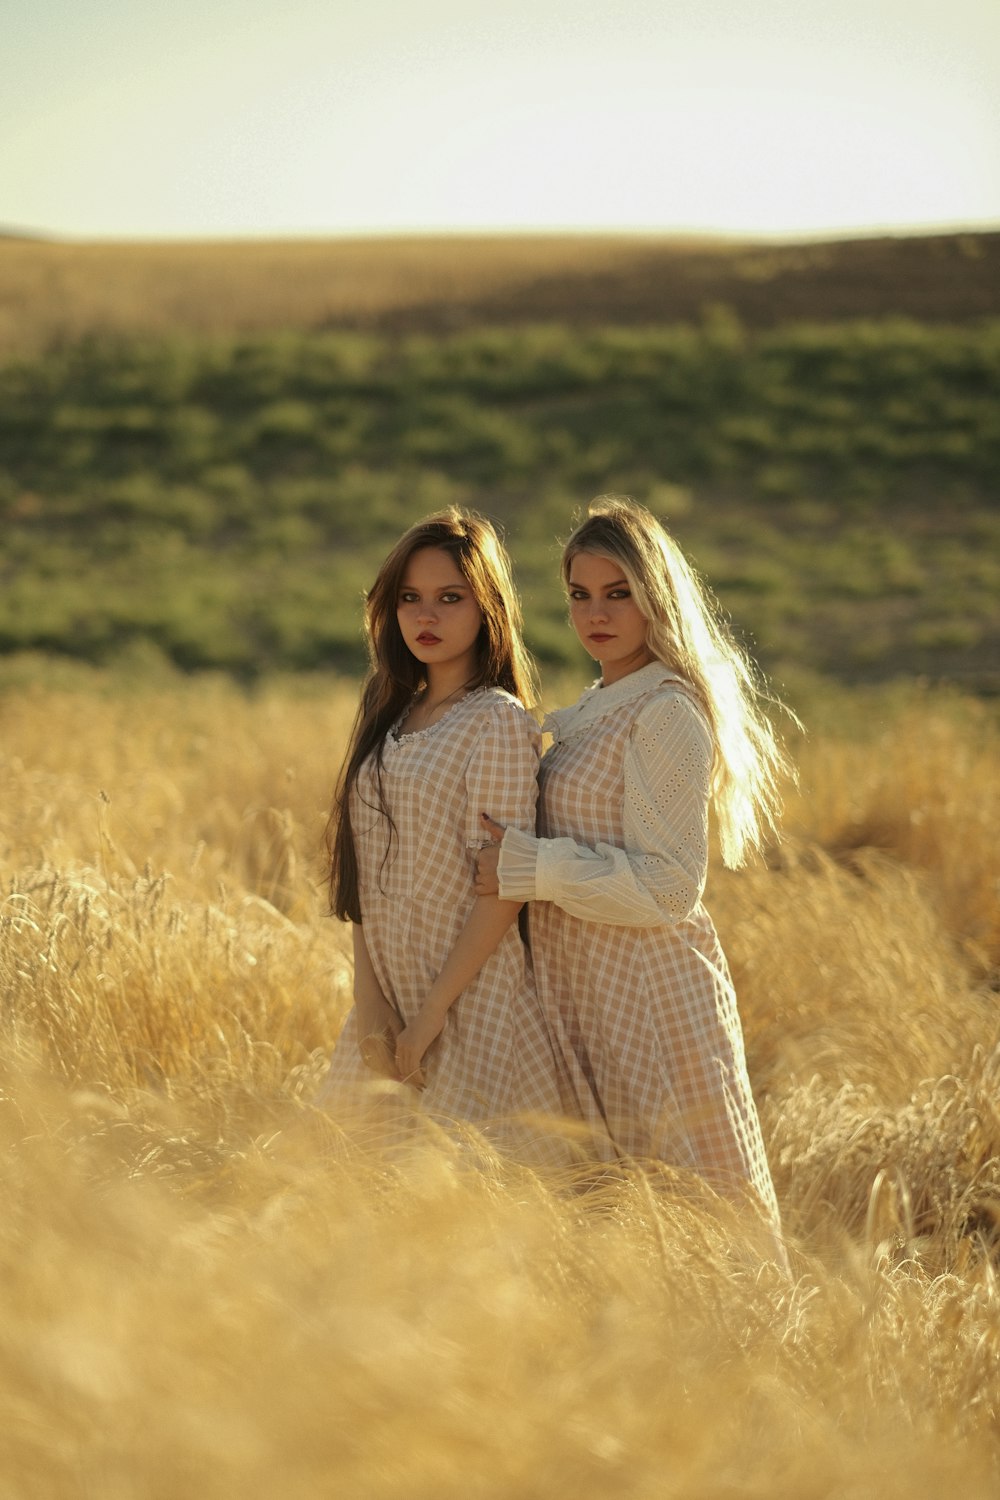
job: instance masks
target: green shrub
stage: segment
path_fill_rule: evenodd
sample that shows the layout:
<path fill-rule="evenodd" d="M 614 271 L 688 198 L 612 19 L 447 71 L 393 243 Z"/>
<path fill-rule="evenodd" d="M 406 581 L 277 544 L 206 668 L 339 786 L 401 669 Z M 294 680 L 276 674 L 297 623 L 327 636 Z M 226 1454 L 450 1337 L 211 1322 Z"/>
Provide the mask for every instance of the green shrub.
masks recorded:
<path fill-rule="evenodd" d="M 332 655 L 348 671 L 360 666 L 359 598 L 389 544 L 416 516 L 452 503 L 472 505 L 501 523 L 513 548 L 535 647 L 552 663 L 576 660 L 557 574 L 559 545 L 580 506 L 598 491 L 630 491 L 664 515 L 765 661 L 847 673 L 864 666 L 896 671 L 969 643 L 984 661 L 1000 634 L 1000 531 L 994 492 L 1000 459 L 1000 323 L 952 328 L 898 320 L 833 325 L 795 324 L 753 333 L 718 306 L 695 325 L 575 330 L 567 325 L 468 329 L 440 338 L 290 332 L 241 338 L 84 342 L 0 368 L 0 650 L 37 647 L 102 657 L 145 639 L 183 667 L 222 666 L 247 676 L 262 667 L 320 664 Z"/>

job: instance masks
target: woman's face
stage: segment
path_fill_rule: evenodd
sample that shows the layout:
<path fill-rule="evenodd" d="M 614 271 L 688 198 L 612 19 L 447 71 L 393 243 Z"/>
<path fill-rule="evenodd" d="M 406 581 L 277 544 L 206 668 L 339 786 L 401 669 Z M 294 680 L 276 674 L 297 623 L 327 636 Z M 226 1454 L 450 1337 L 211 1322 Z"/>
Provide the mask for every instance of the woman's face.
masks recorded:
<path fill-rule="evenodd" d="M 571 622 L 585 650 L 601 665 L 603 682 L 608 685 L 652 661 L 653 656 L 646 643 L 646 621 L 635 602 L 619 564 L 602 555 L 580 552 L 573 557 L 569 572 L 568 591 Z"/>
<path fill-rule="evenodd" d="M 405 644 L 414 657 L 426 665 L 431 673 L 442 668 L 469 676 L 474 671 L 477 641 L 483 618 L 470 585 L 449 553 L 438 547 L 425 547 L 413 553 L 404 571 L 396 606 L 397 620 Z"/>

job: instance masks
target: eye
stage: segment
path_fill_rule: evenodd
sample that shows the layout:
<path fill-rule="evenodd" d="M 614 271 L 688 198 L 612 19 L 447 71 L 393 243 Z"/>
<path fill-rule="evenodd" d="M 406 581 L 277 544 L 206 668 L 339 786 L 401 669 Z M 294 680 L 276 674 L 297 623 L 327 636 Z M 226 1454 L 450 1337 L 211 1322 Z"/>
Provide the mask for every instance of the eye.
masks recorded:
<path fill-rule="evenodd" d="M 582 600 L 589 597 L 585 589 L 578 588 L 569 589 L 569 596 L 570 600 Z"/>
<path fill-rule="evenodd" d="M 442 603 L 448 603 L 448 604 L 461 602 L 464 596 L 461 594 L 453 592 L 447 592 L 440 596 Z"/>
<path fill-rule="evenodd" d="M 626 588 L 619 588 L 609 592 L 608 597 L 613 600 L 616 599 L 631 598 L 630 591 Z"/>
<path fill-rule="evenodd" d="M 399 603 L 402 604 L 417 602 L 419 596 L 414 591 L 402 591 L 399 597 Z"/>

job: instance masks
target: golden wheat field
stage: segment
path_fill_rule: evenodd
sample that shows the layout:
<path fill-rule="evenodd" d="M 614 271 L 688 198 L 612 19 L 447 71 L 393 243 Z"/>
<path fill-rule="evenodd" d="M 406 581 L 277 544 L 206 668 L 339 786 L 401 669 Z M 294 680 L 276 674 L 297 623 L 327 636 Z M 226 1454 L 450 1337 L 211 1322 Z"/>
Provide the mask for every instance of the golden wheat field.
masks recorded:
<path fill-rule="evenodd" d="M 351 1497 L 686 1500 L 995 1496 L 1000 1478 L 1000 1138 L 997 988 L 1000 791 L 996 710 L 940 691 L 904 689 L 806 708 L 812 732 L 794 746 L 802 783 L 789 797 L 785 840 L 766 863 L 739 875 L 713 869 L 708 898 L 737 974 L 751 1066 L 792 1251 L 792 1280 L 746 1253 L 738 1227 L 631 1172 L 597 1186 L 537 1175 L 473 1138 L 423 1131 L 386 1144 L 328 1119 L 311 1100 L 349 1000 L 350 974 L 344 932 L 325 915 L 318 853 L 330 789 L 355 702 L 353 683 L 275 681 L 248 696 L 221 678 L 130 683 L 76 670 L 61 679 L 28 663 L 6 672 L 0 698 L 3 1278 L 6 1308 L 0 1327 L 0 1494 L 20 1500 Z"/>

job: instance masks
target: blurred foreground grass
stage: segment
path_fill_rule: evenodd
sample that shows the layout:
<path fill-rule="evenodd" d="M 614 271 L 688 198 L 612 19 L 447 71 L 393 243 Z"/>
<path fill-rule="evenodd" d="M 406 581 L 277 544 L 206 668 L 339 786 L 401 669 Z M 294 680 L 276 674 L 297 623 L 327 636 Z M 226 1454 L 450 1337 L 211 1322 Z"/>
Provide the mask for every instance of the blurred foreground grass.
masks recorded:
<path fill-rule="evenodd" d="M 5 1312 L 0 1324 L 0 1473 L 10 1496 L 389 1497 L 779 1497 L 995 1495 L 998 1482 L 1000 1171 L 997 864 L 1000 809 L 996 714 L 976 701 L 904 687 L 878 694 L 821 689 L 796 701 L 811 726 L 781 848 L 742 875 L 713 869 L 708 898 L 736 971 L 754 1080 L 795 1262 L 791 1284 L 740 1254 L 739 1232 L 632 1173 L 584 1193 L 495 1157 L 482 1142 L 424 1132 L 390 1148 L 324 1117 L 309 1102 L 350 997 L 345 934 L 324 915 L 317 847 L 356 692 L 350 681 L 276 679 L 248 694 L 211 675 L 136 686 L 81 667 L 57 669 L 8 661 L 0 678 L 0 908 L 2 1257 Z"/>

